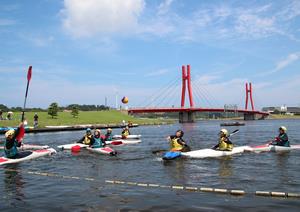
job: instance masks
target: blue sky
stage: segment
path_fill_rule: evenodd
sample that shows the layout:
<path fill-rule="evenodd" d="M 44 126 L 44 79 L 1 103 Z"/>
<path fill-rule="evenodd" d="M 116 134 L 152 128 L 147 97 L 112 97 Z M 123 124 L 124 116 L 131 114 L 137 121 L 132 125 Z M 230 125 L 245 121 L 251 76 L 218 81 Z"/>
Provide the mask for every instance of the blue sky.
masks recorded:
<path fill-rule="evenodd" d="M 105 95 L 110 105 L 115 105 L 115 95 L 129 97 L 131 106 L 146 106 L 154 93 L 159 94 L 163 87 L 173 80 L 180 83 L 181 64 L 191 64 L 196 105 L 201 107 L 220 106 L 227 104 L 237 104 L 244 107 L 244 83 L 252 80 L 254 87 L 254 100 L 257 107 L 272 105 L 300 105 L 300 1 L 245 1 L 147 0 L 30 0 L 24 1 L 0 0 L 0 64 L 1 84 L 0 103 L 12 106 L 22 105 L 26 80 L 26 70 L 30 64 L 34 67 L 28 102 L 31 107 L 46 107 L 55 100 L 62 105 L 74 103 L 89 104 L 104 104 Z M 153 106 L 180 105 L 180 84 L 176 84 L 164 97 L 161 104 L 153 102 Z"/>

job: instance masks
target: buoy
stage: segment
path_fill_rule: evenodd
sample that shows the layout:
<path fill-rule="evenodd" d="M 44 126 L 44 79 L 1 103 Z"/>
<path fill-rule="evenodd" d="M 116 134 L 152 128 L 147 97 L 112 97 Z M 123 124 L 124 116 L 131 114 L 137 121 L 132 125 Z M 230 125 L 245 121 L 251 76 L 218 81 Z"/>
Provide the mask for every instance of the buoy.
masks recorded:
<path fill-rule="evenodd" d="M 78 145 L 76 145 L 72 147 L 71 150 L 73 152 L 80 152 L 81 147 Z"/>
<path fill-rule="evenodd" d="M 123 104 L 127 104 L 129 100 L 128 97 L 126 97 L 124 96 L 121 101 L 122 101 Z"/>

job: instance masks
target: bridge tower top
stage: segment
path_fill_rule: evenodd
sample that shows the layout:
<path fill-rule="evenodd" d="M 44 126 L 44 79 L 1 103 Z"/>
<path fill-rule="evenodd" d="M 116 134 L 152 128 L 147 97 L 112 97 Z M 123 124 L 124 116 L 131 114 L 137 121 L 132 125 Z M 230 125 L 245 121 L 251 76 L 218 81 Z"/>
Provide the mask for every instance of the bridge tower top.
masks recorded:
<path fill-rule="evenodd" d="M 250 82 L 251 83 L 246 83 L 246 99 L 245 106 L 245 110 L 248 110 L 248 105 L 249 99 L 250 97 L 250 101 L 252 110 L 253 111 L 255 110 L 254 105 L 252 91 L 252 83 Z"/>
<path fill-rule="evenodd" d="M 191 74 L 190 65 L 184 66 L 183 64 L 182 69 L 182 87 L 181 104 L 181 108 L 184 108 L 185 106 L 185 98 L 186 88 L 187 86 L 189 97 L 190 107 L 193 108 L 194 106 L 192 90 L 191 79 Z"/>

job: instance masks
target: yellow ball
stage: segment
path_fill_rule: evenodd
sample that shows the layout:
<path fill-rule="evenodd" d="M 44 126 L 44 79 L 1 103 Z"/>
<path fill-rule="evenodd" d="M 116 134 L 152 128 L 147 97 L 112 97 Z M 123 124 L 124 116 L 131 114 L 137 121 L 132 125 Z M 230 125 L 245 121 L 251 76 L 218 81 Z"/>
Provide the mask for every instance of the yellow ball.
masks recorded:
<path fill-rule="evenodd" d="M 128 101 L 128 97 L 123 97 L 122 100 L 121 100 L 123 104 L 127 104 L 129 100 Z"/>

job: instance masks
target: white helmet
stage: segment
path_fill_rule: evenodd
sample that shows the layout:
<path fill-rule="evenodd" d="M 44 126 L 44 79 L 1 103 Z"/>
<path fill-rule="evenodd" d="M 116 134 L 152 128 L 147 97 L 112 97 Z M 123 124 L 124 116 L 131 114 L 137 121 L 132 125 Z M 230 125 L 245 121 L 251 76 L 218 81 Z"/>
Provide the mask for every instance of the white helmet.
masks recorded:
<path fill-rule="evenodd" d="M 282 131 L 287 132 L 287 128 L 285 126 L 281 126 L 279 129 L 280 130 L 284 130 Z"/>
<path fill-rule="evenodd" d="M 220 133 L 222 133 L 227 136 L 229 135 L 228 130 L 226 129 L 222 129 L 221 128 Z"/>

